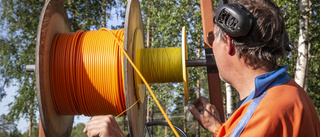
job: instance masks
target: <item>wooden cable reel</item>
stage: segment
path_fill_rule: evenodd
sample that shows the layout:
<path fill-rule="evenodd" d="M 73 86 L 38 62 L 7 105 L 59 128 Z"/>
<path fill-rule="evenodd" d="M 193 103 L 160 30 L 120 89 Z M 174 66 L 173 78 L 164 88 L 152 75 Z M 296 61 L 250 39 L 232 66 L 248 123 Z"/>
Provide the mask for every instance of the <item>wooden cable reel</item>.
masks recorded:
<path fill-rule="evenodd" d="M 36 56 L 36 62 L 35 69 L 37 88 L 37 93 L 39 104 L 41 120 L 46 137 L 66 136 L 70 136 L 72 128 L 74 116 L 72 115 L 58 115 L 56 112 L 52 102 L 50 87 L 49 73 L 50 51 L 52 42 L 56 34 L 61 33 L 66 33 L 70 32 L 70 27 L 65 9 L 63 5 L 64 0 L 48 0 L 44 6 L 40 18 L 37 37 Z M 133 42 L 138 38 L 143 42 L 143 27 L 139 2 L 136 0 L 128 1 L 126 12 L 124 39 L 124 48 L 130 57 L 133 57 Z M 139 93 L 142 98 L 140 99 L 141 103 L 134 106 L 129 110 L 127 112 L 130 130 L 130 135 L 136 137 L 143 136 L 144 132 L 145 114 L 145 104 L 143 99 L 145 92 L 145 88 L 139 88 Z M 126 106 L 129 107 L 137 101 L 136 93 L 134 89 L 134 71 L 131 65 L 127 63 L 126 57 L 123 62 L 124 68 L 124 77 L 126 100 Z M 140 31 L 142 33 L 136 35 L 142 35 L 142 36 L 134 36 L 136 31 Z"/>
<path fill-rule="evenodd" d="M 38 29 L 36 53 L 36 64 L 33 70 L 36 74 L 37 88 L 37 94 L 39 103 L 41 120 L 46 136 L 70 136 L 74 117 L 73 115 L 59 115 L 57 114 L 53 104 L 50 86 L 50 51 L 52 50 L 51 46 L 56 35 L 57 34 L 68 33 L 70 32 L 70 28 L 66 12 L 63 6 L 63 0 L 50 0 L 46 2 L 40 17 L 40 21 Z M 145 87 L 140 78 L 135 73 L 131 65 L 128 63 L 126 58 L 123 59 L 123 68 L 125 91 L 126 104 L 127 108 L 139 101 L 141 103 L 134 106 L 129 110 L 127 112 L 129 123 L 129 127 L 130 135 L 135 136 L 143 136 L 144 132 L 145 114 L 145 106 L 144 101 L 145 91 Z M 128 2 L 126 13 L 124 33 L 124 41 L 123 46 L 130 58 L 133 58 L 136 65 L 140 66 L 139 60 L 143 59 L 138 52 L 144 49 L 143 29 L 141 13 L 139 3 L 137 0 L 133 0 Z M 188 59 L 187 55 L 186 40 L 186 32 L 184 27 L 182 35 L 183 39 L 183 43 L 180 51 L 182 55 L 178 61 L 182 64 L 182 70 L 180 70 L 183 76 L 183 80 L 185 89 L 185 98 L 188 102 L 188 73 L 186 59 Z"/>
<path fill-rule="evenodd" d="M 59 33 L 65 33 L 70 32 L 70 27 L 65 9 L 63 5 L 64 0 L 48 0 L 44 6 L 41 14 L 38 28 L 36 52 L 36 65 L 26 65 L 27 71 L 34 71 L 36 75 L 37 93 L 39 103 L 41 120 L 46 136 L 70 136 L 74 116 L 65 116 L 57 115 L 54 109 L 50 92 L 49 68 L 49 64 L 51 45 L 55 35 Z M 136 105 L 130 110 L 127 112 L 129 121 L 130 133 L 133 136 L 143 136 L 143 132 L 145 119 L 145 106 L 143 98 L 141 98 L 145 93 L 145 89 L 143 85 L 135 86 L 133 81 L 137 81 L 134 77 L 134 72 L 130 64 L 128 64 L 126 59 L 124 59 L 124 68 L 126 103 L 127 107 L 130 106 L 140 98 L 140 104 Z M 133 44 L 136 39 L 143 39 L 143 28 L 140 8 L 138 0 L 133 0 L 128 2 L 126 13 L 125 24 L 124 47 L 128 54 L 135 59 L 134 55 L 135 51 Z M 212 73 L 217 73 L 215 62 L 211 60 L 212 53 L 206 52 L 207 59 L 188 60 L 186 52 L 183 52 L 184 56 L 182 61 L 186 67 L 182 68 L 190 67 L 207 66 L 209 70 L 216 70 Z M 139 88 L 139 94 L 134 93 L 134 88 Z M 186 46 L 185 30 L 183 33 L 184 39 L 183 41 Z M 188 82 L 184 80 L 186 89 Z M 186 93 L 186 100 L 188 100 L 188 93 Z M 218 102 L 218 106 L 222 106 L 221 103 Z M 208 7 L 202 8 L 200 9 L 209 9 Z M 186 75 L 189 73 L 187 72 L 182 72 Z M 200 4 L 203 5 L 211 5 L 209 4 Z M 209 88 L 211 90 L 216 88 Z M 212 22 L 211 21 L 204 21 L 206 22 Z M 186 51 L 188 49 L 182 49 Z M 183 78 L 189 78 L 186 76 Z M 182 70 L 187 71 L 187 69 Z M 223 115 L 223 111 L 221 111 Z M 135 34 L 140 33 L 142 34 Z"/>

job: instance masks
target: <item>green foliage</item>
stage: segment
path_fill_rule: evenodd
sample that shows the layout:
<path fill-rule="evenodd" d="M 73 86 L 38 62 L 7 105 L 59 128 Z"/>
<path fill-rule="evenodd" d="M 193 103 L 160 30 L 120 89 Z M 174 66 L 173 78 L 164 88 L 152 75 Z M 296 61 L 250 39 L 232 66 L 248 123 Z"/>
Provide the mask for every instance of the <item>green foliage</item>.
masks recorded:
<path fill-rule="evenodd" d="M 107 21 L 109 21 L 105 19 L 112 17 L 111 16 L 110 12 L 114 5 L 115 6 L 117 1 L 111 0 L 100 0 L 102 1 L 96 0 L 65 0 L 65 8 L 66 8 L 70 23 L 72 32 L 74 32 L 78 30 L 85 30 L 83 31 L 89 30 L 93 30 L 91 29 L 97 30 L 101 27 L 107 25 Z"/>
<path fill-rule="evenodd" d="M 319 68 L 320 60 L 320 38 L 319 40 L 320 35 L 319 31 L 320 27 L 319 28 L 320 17 L 319 12 L 320 14 L 320 2 L 316 0 L 310 0 L 310 8 L 312 12 L 309 12 L 308 16 L 309 18 L 309 25 L 308 29 L 310 48 L 309 58 L 310 56 L 308 74 L 307 78 L 308 82 L 308 88 L 307 92 L 312 100 L 316 109 L 318 113 L 319 118 L 320 116 L 320 90 L 319 92 L 320 84 L 320 72 Z"/>
<path fill-rule="evenodd" d="M 88 136 L 84 133 L 83 132 L 84 127 L 85 129 L 85 124 L 84 123 L 80 123 L 78 124 L 72 128 L 71 137 L 86 137 Z"/>
<path fill-rule="evenodd" d="M 13 121 L 8 120 L 4 114 L 3 113 L 0 117 L 0 136 L 3 137 L 20 137 L 21 135 L 22 134 L 18 131 L 17 127 L 17 123 L 16 125 Z"/>
<path fill-rule="evenodd" d="M 123 116 L 116 118 L 116 120 L 123 133 L 126 135 L 129 133 L 129 127 L 128 129 L 129 125 L 128 127 L 128 121 L 126 116 Z"/>
<path fill-rule="evenodd" d="M 11 83 L 18 83 L 18 93 L 15 97 L 15 102 L 9 103 L 10 111 L 7 117 L 11 120 L 17 120 L 20 118 L 30 118 L 35 122 L 35 112 L 37 108 L 35 88 L 35 75 L 25 72 L 25 66 L 28 64 L 35 64 L 35 44 L 37 29 L 38 20 L 42 5 L 42 3 L 38 1 L 20 1 L 2 0 L 1 2 L 0 15 L 1 25 L 5 29 L 6 34 L 2 36 L 2 40 L 0 54 L 0 60 L 1 76 L 0 81 L 4 81 L 4 84 L 0 86 L 10 86 Z"/>
<path fill-rule="evenodd" d="M 31 130 L 31 135 L 29 136 L 29 130 L 25 131 L 22 135 L 22 137 L 35 137 L 39 137 L 39 127 L 38 123 L 34 123 L 34 125 Z"/>
<path fill-rule="evenodd" d="M 316 108 L 319 118 L 320 116 L 320 94 L 319 87 L 320 83 L 319 68 L 320 42 L 319 36 L 320 36 L 319 30 L 320 14 L 319 5 L 319 1 L 315 0 L 309 0 L 310 6 L 310 10 L 305 13 L 301 12 L 299 7 L 300 1 L 294 0 L 287 0 L 283 1 L 279 0 L 276 0 L 276 2 L 283 11 L 283 14 L 286 21 L 286 28 L 290 38 L 290 44 L 292 47 L 292 51 L 288 52 L 286 56 L 281 60 L 281 64 L 290 66 L 288 72 L 291 77 L 294 78 L 295 68 L 298 51 L 297 50 L 298 46 L 299 34 L 299 20 L 301 15 L 307 15 L 309 21 L 308 34 L 307 38 L 309 39 L 307 44 L 310 44 L 308 56 L 309 56 L 308 72 L 306 72 L 307 87 L 308 87 L 307 91 Z"/>

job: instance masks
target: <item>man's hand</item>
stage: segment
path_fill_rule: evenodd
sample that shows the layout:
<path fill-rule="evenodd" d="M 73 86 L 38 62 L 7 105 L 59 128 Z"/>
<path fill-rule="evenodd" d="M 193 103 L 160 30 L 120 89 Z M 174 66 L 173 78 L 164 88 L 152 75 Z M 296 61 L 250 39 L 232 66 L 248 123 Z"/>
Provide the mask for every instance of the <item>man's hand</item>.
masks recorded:
<path fill-rule="evenodd" d="M 194 117 L 200 124 L 203 128 L 213 133 L 214 133 L 217 128 L 221 125 L 221 121 L 219 115 L 219 114 L 215 106 L 209 103 L 206 98 L 202 97 L 201 97 L 197 99 L 193 103 L 195 107 L 189 106 L 189 109 L 192 114 Z"/>
<path fill-rule="evenodd" d="M 94 116 L 86 125 L 86 126 L 83 131 L 85 133 L 89 136 L 87 137 L 123 137 L 125 136 L 118 125 L 115 119 L 112 115 L 103 115 L 101 116 Z"/>

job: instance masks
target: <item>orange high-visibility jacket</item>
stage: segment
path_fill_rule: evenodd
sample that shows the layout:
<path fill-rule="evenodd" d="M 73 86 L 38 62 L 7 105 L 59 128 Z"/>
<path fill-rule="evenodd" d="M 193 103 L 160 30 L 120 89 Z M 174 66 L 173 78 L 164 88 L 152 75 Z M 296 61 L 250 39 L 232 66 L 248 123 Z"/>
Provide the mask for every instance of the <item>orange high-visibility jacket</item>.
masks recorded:
<path fill-rule="evenodd" d="M 288 83 L 280 85 L 275 86 L 268 89 L 265 95 L 257 106 L 242 132 L 241 132 L 240 136 L 245 137 L 261 137 L 270 136 L 274 137 L 281 136 L 296 137 L 294 136 L 313 137 L 320 137 L 320 125 L 319 118 L 316 112 L 313 104 L 307 93 L 298 85 L 297 85 L 295 81 L 291 79 Z M 215 137 L 226 136 L 230 136 L 235 128 L 246 113 L 252 101 L 252 100 L 247 102 L 237 109 L 231 117 L 215 131 Z"/>

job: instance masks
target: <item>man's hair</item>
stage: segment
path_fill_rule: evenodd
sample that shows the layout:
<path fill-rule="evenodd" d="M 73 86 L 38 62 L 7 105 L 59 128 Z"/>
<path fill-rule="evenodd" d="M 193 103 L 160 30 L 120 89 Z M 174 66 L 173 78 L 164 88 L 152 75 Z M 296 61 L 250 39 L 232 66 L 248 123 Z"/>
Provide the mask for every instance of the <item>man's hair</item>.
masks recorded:
<path fill-rule="evenodd" d="M 265 67 L 265 69 L 276 69 L 277 65 L 277 59 L 283 55 L 285 51 L 283 44 L 283 39 L 285 32 L 285 27 L 284 20 L 280 8 L 271 0 L 237 0 L 241 4 L 251 12 L 254 18 L 252 27 L 248 34 L 242 37 L 231 37 L 232 43 L 235 47 L 239 58 L 244 57 L 245 62 L 249 65 L 255 67 Z M 225 41 L 226 39 L 223 32 L 220 28 L 216 26 L 217 38 L 221 38 Z M 229 0 L 229 3 L 234 3 L 234 0 Z"/>

